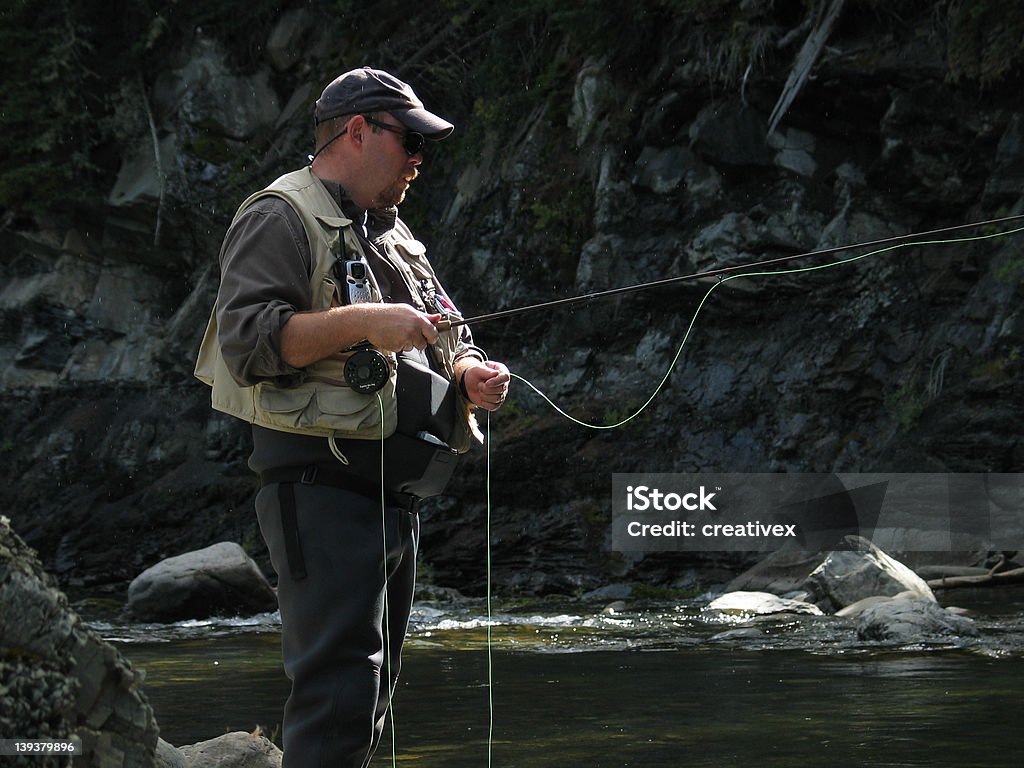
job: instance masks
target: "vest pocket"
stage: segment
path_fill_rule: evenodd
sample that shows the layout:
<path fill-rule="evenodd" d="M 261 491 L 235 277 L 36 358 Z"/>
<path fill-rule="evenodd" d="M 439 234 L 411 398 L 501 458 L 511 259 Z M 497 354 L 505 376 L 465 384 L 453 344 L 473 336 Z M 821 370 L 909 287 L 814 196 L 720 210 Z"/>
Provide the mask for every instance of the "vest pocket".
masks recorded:
<path fill-rule="evenodd" d="M 380 406 L 375 396 L 362 394 L 343 386 L 333 386 L 315 382 L 307 382 L 296 387 L 282 388 L 264 384 L 258 386 L 257 407 L 268 426 L 286 430 L 328 434 L 335 433 L 340 436 L 380 438 L 382 433 Z M 393 431 L 395 420 L 394 384 L 392 379 L 381 392 L 385 405 L 385 421 L 388 432 Z"/>
<path fill-rule="evenodd" d="M 359 423 L 360 427 L 373 423 L 380 423 L 380 407 L 375 396 L 359 393 L 349 388 L 338 387 L 318 391 L 316 395 L 316 404 L 320 412 L 328 417 L 334 416 L 351 417 L 365 411 L 365 418 Z"/>

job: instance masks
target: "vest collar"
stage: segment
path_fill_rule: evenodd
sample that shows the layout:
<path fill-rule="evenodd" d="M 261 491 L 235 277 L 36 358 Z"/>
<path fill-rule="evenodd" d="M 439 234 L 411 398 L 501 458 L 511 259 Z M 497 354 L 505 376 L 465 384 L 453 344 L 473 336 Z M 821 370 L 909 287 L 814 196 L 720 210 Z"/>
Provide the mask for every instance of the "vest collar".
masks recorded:
<path fill-rule="evenodd" d="M 324 187 L 339 206 L 346 217 L 350 219 L 361 227 L 363 235 L 372 242 L 378 242 L 396 227 L 398 213 L 397 206 L 392 206 L 387 208 L 366 210 L 355 204 L 345 189 L 338 182 L 320 178 Z"/>

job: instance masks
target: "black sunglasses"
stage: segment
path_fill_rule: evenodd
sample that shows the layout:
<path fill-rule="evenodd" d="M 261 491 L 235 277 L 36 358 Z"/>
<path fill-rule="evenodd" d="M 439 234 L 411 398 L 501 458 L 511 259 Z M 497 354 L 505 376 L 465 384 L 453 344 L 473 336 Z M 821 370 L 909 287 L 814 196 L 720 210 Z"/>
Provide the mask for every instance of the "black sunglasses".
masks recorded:
<path fill-rule="evenodd" d="M 415 155 L 423 149 L 425 142 L 425 136 L 421 133 L 401 128 L 375 119 L 367 115 L 363 115 L 364 119 L 370 124 L 401 136 L 403 148 L 409 156 Z"/>

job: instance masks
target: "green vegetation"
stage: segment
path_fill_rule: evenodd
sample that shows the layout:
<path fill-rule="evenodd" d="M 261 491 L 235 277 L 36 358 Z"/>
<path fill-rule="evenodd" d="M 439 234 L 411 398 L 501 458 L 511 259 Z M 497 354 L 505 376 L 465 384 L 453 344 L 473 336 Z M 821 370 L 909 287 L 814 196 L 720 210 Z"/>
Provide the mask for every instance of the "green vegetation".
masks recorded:
<path fill-rule="evenodd" d="M 997 0 L 976 0 L 972 2 L 952 2 L 948 4 L 949 24 L 948 64 L 950 77 L 955 81 L 963 79 L 975 80 L 985 85 L 1011 80 L 1014 73 L 1019 75 L 1024 54 L 1024 5 L 1018 2 L 1001 2 Z"/>
<path fill-rule="evenodd" d="M 1010 382 L 1017 374 L 1021 357 L 1021 348 L 1015 345 L 1002 355 L 984 360 L 973 367 L 970 372 L 969 376 L 972 381 L 986 382 L 992 385 L 1000 385 Z"/>
<path fill-rule="evenodd" d="M 175 60 L 184 40 L 198 27 L 227 46 L 237 67 L 252 67 L 260 56 L 264 39 L 277 18 L 278 4 L 265 0 L 212 4 L 197 0 L 179 0 L 170 4 L 153 0 L 60 0 L 42 5 L 24 0 L 8 0 L 0 11 L 0 66 L 5 74 L 0 82 L 0 208 L 17 212 L 64 211 L 68 205 L 102 199 L 109 190 L 125 138 L 140 135 L 145 128 L 141 88 Z"/>
<path fill-rule="evenodd" d="M 90 105 L 86 94 L 98 84 L 89 66 L 94 47 L 89 39 L 90 33 L 66 1 L 42 6 L 22 0 L 14 0 L 0 14 L 0 62 L 4 75 L 0 83 L 0 122 L 4 139 L 0 148 L 0 208 L 18 208 L 47 200 L 59 201 L 75 191 L 71 181 L 89 171 L 88 150 L 94 142 L 88 117 Z"/>
<path fill-rule="evenodd" d="M 1013 244 L 1003 252 L 993 270 L 993 274 L 996 280 L 1007 285 L 1018 285 L 1024 278 L 1024 249 L 1018 244 Z"/>
<path fill-rule="evenodd" d="M 916 372 L 903 381 L 898 388 L 884 397 L 885 404 L 896 419 L 901 430 L 905 432 L 910 431 L 918 422 L 925 406 L 925 399 L 922 389 L 919 385 Z"/>
<path fill-rule="evenodd" d="M 627 8 L 612 0 L 526 0 L 508 5 L 482 0 L 427 0 L 421 4 L 381 3 L 368 13 L 357 12 L 350 0 L 226 0 L 220 4 L 197 0 L 59 0 L 41 5 L 23 0 L 9 0 L 0 11 L 0 61 L 5 75 L 0 85 L 0 210 L 21 213 L 64 211 L 77 202 L 101 200 L 110 188 L 127 141 L 146 135 L 144 97 L 162 71 L 175 66 L 196 31 L 221 43 L 238 72 L 251 72 L 267 63 L 264 49 L 269 33 L 287 10 L 307 7 L 336 46 L 321 59 L 309 60 L 309 78 L 319 83 L 341 68 L 365 62 L 392 70 L 421 85 L 426 101 L 442 102 L 467 130 L 458 148 L 441 147 L 439 157 L 452 169 L 483 145 L 487 136 L 508 140 L 534 114 L 565 134 L 564 147 L 571 149 L 566 123 L 576 73 L 586 57 L 597 57 L 622 75 L 651 73 L 650 51 L 669 38 L 680 52 L 680 61 L 696 62 L 706 71 L 710 86 L 735 86 L 748 72 L 766 68 L 777 41 L 811 15 L 818 3 L 736 2 L 732 0 L 638 0 Z M 945 40 L 950 79 L 989 85 L 1014 82 L 1024 60 L 1024 5 L 994 1 L 925 3 L 920 0 L 851 0 L 844 11 L 844 23 L 884 29 L 929 23 L 937 40 Z M 568 185 L 524 203 L 540 228 L 578 227 L 577 210 L 587 203 L 563 194 Z M 202 129 L 186 149 L 204 162 L 223 163 L 237 150 L 217 131 Z M 263 158 L 276 137 L 262 135 L 240 150 L 251 159 Z M 570 233 L 570 241 L 586 233 Z"/>

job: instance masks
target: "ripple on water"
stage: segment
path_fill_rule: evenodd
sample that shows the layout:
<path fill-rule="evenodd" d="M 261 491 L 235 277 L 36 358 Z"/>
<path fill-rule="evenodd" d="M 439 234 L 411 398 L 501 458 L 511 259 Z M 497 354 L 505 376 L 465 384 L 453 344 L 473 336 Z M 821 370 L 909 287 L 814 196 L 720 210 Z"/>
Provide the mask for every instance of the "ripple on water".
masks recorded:
<path fill-rule="evenodd" d="M 941 641 L 905 645 L 860 641 L 856 635 L 856 621 L 830 616 L 818 616 L 725 614 L 704 611 L 705 599 L 682 602 L 636 601 L 607 612 L 603 605 L 571 600 L 538 600 L 531 604 L 495 604 L 488 615 L 487 602 L 477 599 L 416 603 L 410 619 L 409 645 L 427 647 L 477 648 L 489 644 L 510 650 L 548 653 L 581 652 L 600 650 L 660 650 L 701 646 L 761 650 L 800 650 L 818 655 L 836 655 L 936 651 L 956 649 L 1000 659 L 1024 654 L 1024 599 L 997 600 L 987 593 L 965 601 L 980 631 L 980 637 L 969 641 Z M 89 624 L 104 638 L 122 644 L 159 643 L 280 632 L 280 614 L 276 612 L 247 617 L 216 617 L 165 624 L 129 623 L 109 616 L 90 619 Z"/>

